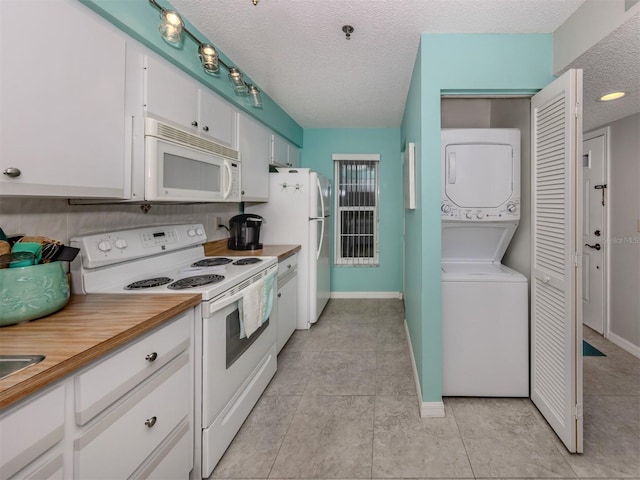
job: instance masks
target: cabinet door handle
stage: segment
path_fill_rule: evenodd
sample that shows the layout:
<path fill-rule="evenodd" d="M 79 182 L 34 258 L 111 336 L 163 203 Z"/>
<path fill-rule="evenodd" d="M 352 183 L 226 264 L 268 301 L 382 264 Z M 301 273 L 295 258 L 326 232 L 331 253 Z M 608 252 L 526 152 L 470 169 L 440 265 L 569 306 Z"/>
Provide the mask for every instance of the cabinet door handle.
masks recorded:
<path fill-rule="evenodd" d="M 20 177 L 21 173 L 20 169 L 13 167 L 9 167 L 2 172 L 2 173 L 7 176 L 11 178 L 15 178 Z"/>
<path fill-rule="evenodd" d="M 202 127 L 203 131 L 207 132 L 209 131 L 209 127 L 205 125 L 206 126 Z"/>
<path fill-rule="evenodd" d="M 146 355 L 145 360 L 152 362 L 156 360 L 158 355 L 157 354 L 156 352 L 152 352 L 151 354 Z"/>
<path fill-rule="evenodd" d="M 156 416 L 152 416 L 154 417 L 149 418 L 145 421 L 145 425 L 149 428 L 151 428 L 155 425 L 157 421 L 157 417 Z"/>
<path fill-rule="evenodd" d="M 292 267 L 292 265 L 290 264 L 286 267 L 289 269 L 293 268 Z"/>
<path fill-rule="evenodd" d="M 199 126 L 198 125 L 198 122 L 194 120 L 194 121 L 191 122 L 191 125 L 195 127 Z"/>
<path fill-rule="evenodd" d="M 280 293 L 277 294 L 278 298 L 279 298 L 283 295 Z"/>

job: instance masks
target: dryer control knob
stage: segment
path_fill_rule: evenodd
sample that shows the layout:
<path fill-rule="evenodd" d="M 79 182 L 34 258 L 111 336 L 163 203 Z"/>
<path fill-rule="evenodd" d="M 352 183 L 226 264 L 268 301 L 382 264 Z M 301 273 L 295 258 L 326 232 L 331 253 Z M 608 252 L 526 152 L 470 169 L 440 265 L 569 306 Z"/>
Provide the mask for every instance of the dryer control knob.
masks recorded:
<path fill-rule="evenodd" d="M 473 217 L 473 215 L 471 211 L 466 211 L 465 216 L 468 219 L 472 219 Z"/>
<path fill-rule="evenodd" d="M 193 237 L 196 236 L 196 230 L 194 229 L 188 229 L 187 234 L 189 237 Z"/>
<path fill-rule="evenodd" d="M 196 230 L 196 234 L 199 236 L 201 236 L 205 233 L 203 229 L 201 228 L 197 228 Z"/>
<path fill-rule="evenodd" d="M 441 211 L 446 214 L 450 213 L 451 209 L 450 205 L 446 204 L 443 203 L 441 206 Z"/>
<path fill-rule="evenodd" d="M 125 240 L 123 239 L 117 239 L 115 242 L 115 246 L 119 249 L 121 250 L 127 247 L 127 244 Z"/>
<path fill-rule="evenodd" d="M 515 212 L 517 208 L 515 204 L 511 203 L 509 204 L 508 204 L 506 208 L 509 213 L 513 213 Z"/>
<path fill-rule="evenodd" d="M 477 219 L 480 219 L 484 218 L 485 215 L 484 214 L 481 210 L 478 210 L 475 215 Z"/>

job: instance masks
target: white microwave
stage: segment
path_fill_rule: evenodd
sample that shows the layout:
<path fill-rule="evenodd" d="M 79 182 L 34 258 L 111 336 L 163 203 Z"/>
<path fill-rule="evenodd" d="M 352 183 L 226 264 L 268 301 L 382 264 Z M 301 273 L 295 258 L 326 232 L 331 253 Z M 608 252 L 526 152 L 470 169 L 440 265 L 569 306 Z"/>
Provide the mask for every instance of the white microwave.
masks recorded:
<path fill-rule="evenodd" d="M 176 202 L 241 202 L 241 172 L 240 155 L 237 151 L 186 131 L 164 123 L 148 116 L 145 120 L 145 199 L 149 201 Z"/>

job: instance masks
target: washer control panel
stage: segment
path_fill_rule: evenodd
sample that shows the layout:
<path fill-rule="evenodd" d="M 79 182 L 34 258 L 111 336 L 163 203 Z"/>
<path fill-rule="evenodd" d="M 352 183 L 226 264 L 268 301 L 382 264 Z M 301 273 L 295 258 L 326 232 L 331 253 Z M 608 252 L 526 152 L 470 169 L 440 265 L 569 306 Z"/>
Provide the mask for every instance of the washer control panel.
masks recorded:
<path fill-rule="evenodd" d="M 441 204 L 441 219 L 468 221 L 485 221 L 508 220 L 519 220 L 520 216 L 520 205 L 518 200 L 511 200 L 500 208 L 461 208 L 449 201 L 443 201 Z"/>

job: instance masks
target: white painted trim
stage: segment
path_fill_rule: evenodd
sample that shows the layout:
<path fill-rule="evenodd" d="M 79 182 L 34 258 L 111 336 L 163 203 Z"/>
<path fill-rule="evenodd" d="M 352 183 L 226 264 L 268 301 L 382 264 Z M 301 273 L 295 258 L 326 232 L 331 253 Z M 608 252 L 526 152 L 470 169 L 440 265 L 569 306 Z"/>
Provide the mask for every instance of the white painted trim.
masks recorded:
<path fill-rule="evenodd" d="M 380 161 L 380 154 L 332 154 L 332 161 L 347 160 L 345 161 L 353 160 L 376 161 Z"/>
<path fill-rule="evenodd" d="M 416 388 L 419 406 L 420 406 L 420 418 L 440 418 L 445 417 L 444 401 L 436 402 L 423 402 L 422 397 L 419 378 L 418 377 L 417 367 L 415 363 L 415 359 L 407 323 L 405 318 L 404 324 L 405 334 L 408 344 Z"/>
<path fill-rule="evenodd" d="M 330 298 L 335 299 L 367 299 L 372 298 L 395 299 L 402 299 L 402 292 L 394 292 L 389 292 L 330 292 Z"/>
<path fill-rule="evenodd" d="M 636 357 L 640 359 L 640 347 L 613 333 L 609 332 L 608 340 L 626 351 Z"/>
<path fill-rule="evenodd" d="M 604 183 L 609 185 L 605 190 L 605 200 L 606 204 L 604 209 L 603 238 L 605 239 L 609 238 L 611 230 L 610 202 L 610 165 L 611 152 L 610 148 L 610 126 L 593 130 L 583 135 L 583 143 L 589 140 L 602 136 L 604 137 L 604 170 L 605 174 Z M 609 338 L 610 333 L 610 318 L 611 314 L 610 293 L 611 277 L 610 273 L 611 257 L 611 248 L 605 241 L 604 246 L 603 269 L 604 267 L 603 298 L 604 307 L 603 330 L 602 334 L 605 338 Z"/>
<path fill-rule="evenodd" d="M 444 403 L 442 401 L 438 402 L 421 402 L 420 407 L 420 414 L 421 418 L 441 418 L 445 417 Z"/>

